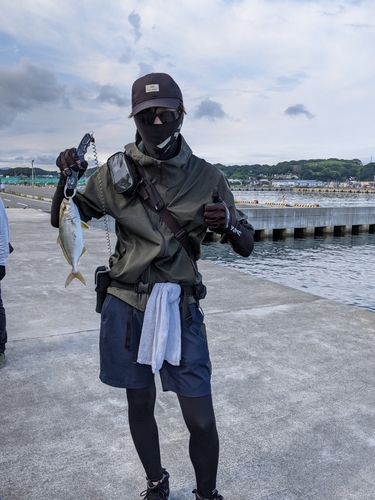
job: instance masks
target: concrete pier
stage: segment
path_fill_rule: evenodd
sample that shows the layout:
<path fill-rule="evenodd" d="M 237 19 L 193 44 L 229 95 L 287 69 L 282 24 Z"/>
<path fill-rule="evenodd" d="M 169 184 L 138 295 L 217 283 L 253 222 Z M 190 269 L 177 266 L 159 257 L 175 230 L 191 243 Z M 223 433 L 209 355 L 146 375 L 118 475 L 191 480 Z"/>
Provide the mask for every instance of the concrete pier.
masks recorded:
<path fill-rule="evenodd" d="M 348 234 L 357 234 L 360 232 L 375 232 L 375 206 L 341 207 L 293 207 L 283 206 L 270 208 L 269 205 L 259 205 L 249 206 L 249 204 L 237 204 L 238 208 L 244 212 L 255 228 L 255 236 L 257 240 L 267 239 L 271 238 L 276 239 L 287 237 L 304 237 L 328 234 L 335 234 L 339 235 Z"/>
<path fill-rule="evenodd" d="M 202 305 L 204 311 L 213 368 L 213 396 L 221 446 L 217 487 L 226 500 L 373 500 L 375 496 L 375 314 L 264 280 L 207 262 L 198 262 L 209 292 Z M 2 296 L 7 313 L 8 329 L 7 360 L 0 372 L 0 499 L 5 500 L 136 500 L 147 483 L 129 434 L 125 391 L 106 386 L 99 381 L 98 334 L 100 317 L 94 310 L 95 296 L 93 283 L 94 269 L 108 260 L 105 233 L 92 227 L 84 232 L 87 253 L 80 259 L 79 267 L 87 282 L 86 287 L 75 279 L 66 290 L 64 283 L 70 269 L 56 243 L 57 230 L 50 227 L 48 214 L 30 209 L 8 209 L 14 250 L 7 263 L 7 276 L 1 281 Z M 159 424 L 163 465 L 171 474 L 171 500 L 193 500 L 194 474 L 188 453 L 188 435 L 174 394 L 162 393 L 158 382 L 156 417 Z"/>

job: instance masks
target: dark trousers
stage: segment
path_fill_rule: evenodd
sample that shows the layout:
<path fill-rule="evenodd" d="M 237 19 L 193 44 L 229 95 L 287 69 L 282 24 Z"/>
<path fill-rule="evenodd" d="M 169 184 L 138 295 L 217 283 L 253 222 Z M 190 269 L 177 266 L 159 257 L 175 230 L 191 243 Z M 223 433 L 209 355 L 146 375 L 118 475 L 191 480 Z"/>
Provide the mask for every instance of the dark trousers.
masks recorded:
<path fill-rule="evenodd" d="M 2 300 L 1 295 L 1 281 L 0 283 L 0 353 L 4 353 L 5 349 L 5 345 L 7 341 L 6 320 L 5 309 L 4 309 Z"/>

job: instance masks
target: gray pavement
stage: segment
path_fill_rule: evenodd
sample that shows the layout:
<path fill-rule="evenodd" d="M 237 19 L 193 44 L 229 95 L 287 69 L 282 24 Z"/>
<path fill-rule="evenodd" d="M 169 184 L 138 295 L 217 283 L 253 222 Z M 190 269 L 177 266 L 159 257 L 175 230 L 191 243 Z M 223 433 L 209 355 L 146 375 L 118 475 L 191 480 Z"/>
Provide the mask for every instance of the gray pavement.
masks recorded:
<path fill-rule="evenodd" d="M 218 487 L 226 500 L 375 500 L 375 314 L 205 262 L 200 265 L 209 294 L 203 303 L 213 366 L 213 393 L 221 442 Z M 64 285 L 69 268 L 56 241 L 57 230 L 50 226 L 48 214 L 30 209 L 8 209 L 14 253 L 8 258 L 7 275 L 2 282 L 2 294 L 7 313 L 9 339 L 6 364 L 0 371 L 0 498 L 6 500 L 135 500 L 145 485 L 144 474 L 129 436 L 125 391 L 103 385 L 98 378 L 98 340 L 99 316 L 94 310 L 95 297 L 93 283 L 94 268 L 107 262 L 107 248 L 104 231 L 94 228 L 84 231 L 87 253 L 81 258 L 80 268 L 87 281 L 86 287 L 76 280 L 65 290 Z M 171 500 L 193 500 L 194 475 L 188 456 L 188 436 L 174 394 L 160 392 L 160 384 L 156 409 L 164 465 L 171 474 Z"/>

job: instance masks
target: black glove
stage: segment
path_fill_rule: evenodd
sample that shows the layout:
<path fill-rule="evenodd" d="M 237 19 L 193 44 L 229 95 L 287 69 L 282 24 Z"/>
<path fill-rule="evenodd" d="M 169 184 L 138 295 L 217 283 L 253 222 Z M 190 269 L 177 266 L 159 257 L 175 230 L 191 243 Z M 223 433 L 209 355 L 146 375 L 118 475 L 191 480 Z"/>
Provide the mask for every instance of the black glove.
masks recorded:
<path fill-rule="evenodd" d="M 231 225 L 232 216 L 227 207 L 224 201 L 219 202 L 205 205 L 204 216 L 205 221 L 209 229 L 214 232 L 222 234 L 228 229 Z"/>
<path fill-rule="evenodd" d="M 83 161 L 79 163 L 77 165 L 77 161 L 80 162 L 76 152 L 76 148 L 70 148 L 60 153 L 56 160 L 56 164 L 60 171 L 60 179 L 65 183 L 67 177 L 71 175 L 71 170 L 78 171 L 78 179 L 80 179 L 83 175 L 87 169 L 88 165 L 87 161 Z"/>
<path fill-rule="evenodd" d="M 60 179 L 52 201 L 51 212 L 51 226 L 58 228 L 59 226 L 59 212 L 61 203 L 64 197 L 74 195 L 73 190 L 67 189 L 65 194 L 65 188 L 68 177 L 72 174 L 73 169 L 76 173 L 78 170 L 78 179 L 80 179 L 85 172 L 88 166 L 88 164 L 85 160 L 78 164 L 79 159 L 76 153 L 76 148 L 70 148 L 60 153 L 56 160 L 56 165 L 60 170 Z"/>
<path fill-rule="evenodd" d="M 213 203 L 205 205 L 204 216 L 205 221 L 209 229 L 212 231 L 223 235 L 220 241 L 224 243 L 229 240 L 232 247 L 235 252 L 244 257 L 248 257 L 251 253 L 254 245 L 253 231 L 243 226 L 229 210 L 227 206 L 220 196 L 219 191 L 219 187 L 215 186 L 212 193 L 212 197 Z"/>
<path fill-rule="evenodd" d="M 5 266 L 0 266 L 0 281 L 4 278 L 6 274 L 6 270 Z"/>

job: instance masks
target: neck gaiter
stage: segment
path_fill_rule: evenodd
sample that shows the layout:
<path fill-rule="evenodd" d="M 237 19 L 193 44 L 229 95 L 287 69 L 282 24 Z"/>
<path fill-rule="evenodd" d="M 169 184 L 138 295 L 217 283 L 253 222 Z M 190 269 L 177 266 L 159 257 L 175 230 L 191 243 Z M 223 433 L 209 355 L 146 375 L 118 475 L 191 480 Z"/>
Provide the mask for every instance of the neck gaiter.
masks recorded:
<path fill-rule="evenodd" d="M 142 139 L 148 156 L 161 160 L 166 160 L 172 158 L 177 152 L 178 141 L 177 140 L 182 126 L 183 118 L 182 114 L 181 117 L 171 123 L 161 124 L 146 124 L 142 122 L 134 115 L 134 118 L 138 132 Z"/>

